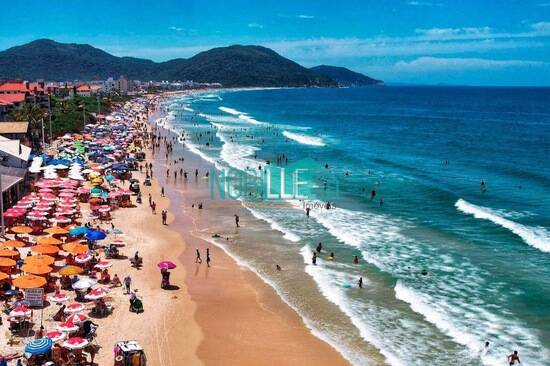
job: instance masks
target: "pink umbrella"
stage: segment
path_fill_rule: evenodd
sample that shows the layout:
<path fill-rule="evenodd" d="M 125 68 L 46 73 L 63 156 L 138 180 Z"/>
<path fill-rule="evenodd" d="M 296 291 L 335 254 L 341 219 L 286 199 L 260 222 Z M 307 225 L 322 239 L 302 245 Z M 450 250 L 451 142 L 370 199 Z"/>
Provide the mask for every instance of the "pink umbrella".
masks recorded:
<path fill-rule="evenodd" d="M 13 210 L 12 211 L 8 211 L 4 212 L 3 216 L 6 218 L 15 218 L 23 216 L 27 212 L 23 211 Z"/>
<path fill-rule="evenodd" d="M 24 317 L 31 316 L 31 310 L 30 310 L 25 306 L 16 306 L 11 312 L 10 310 L 9 316 L 12 317 Z"/>
<path fill-rule="evenodd" d="M 61 344 L 66 348 L 72 350 L 77 350 L 85 348 L 89 343 L 86 339 L 78 337 L 72 337 Z"/>
<path fill-rule="evenodd" d="M 75 261 L 78 263 L 85 263 L 89 261 L 93 258 L 91 255 L 86 253 L 87 254 L 80 254 L 75 257 Z"/>
<path fill-rule="evenodd" d="M 79 313 L 78 312 L 73 314 L 67 318 L 67 322 L 70 322 L 74 324 L 80 324 L 87 320 L 87 316 L 83 315 L 85 314 Z"/>
<path fill-rule="evenodd" d="M 41 188 L 39 191 L 40 194 L 48 193 L 52 193 L 53 191 L 53 189 L 49 188 Z"/>
<path fill-rule="evenodd" d="M 99 287 L 99 288 L 94 289 L 89 293 L 85 295 L 85 299 L 90 300 L 97 300 L 106 296 L 108 296 L 107 295 L 109 291 L 107 288 L 103 287 Z"/>
<path fill-rule="evenodd" d="M 158 263 L 157 266 L 162 269 L 172 269 L 176 268 L 176 264 L 170 261 L 162 261 Z"/>
<path fill-rule="evenodd" d="M 51 296 L 49 296 L 49 300 L 53 302 L 58 303 L 64 302 L 69 300 L 69 298 L 66 294 L 60 293 L 56 294 Z"/>
<path fill-rule="evenodd" d="M 67 305 L 64 311 L 65 313 L 70 314 L 74 313 L 78 313 L 84 310 L 85 308 L 86 307 L 82 304 L 80 303 L 74 303 Z"/>
<path fill-rule="evenodd" d="M 110 207 L 106 206 L 102 206 L 99 208 L 99 212 L 104 212 L 102 213 L 109 212 L 111 210 Z"/>
<path fill-rule="evenodd" d="M 66 334 L 59 331 L 52 331 L 47 333 L 46 332 L 46 337 L 51 339 L 53 343 L 54 342 L 58 342 L 63 340 L 66 338 Z"/>
<path fill-rule="evenodd" d="M 72 192 L 61 192 L 59 195 L 59 197 L 74 197 L 75 194 Z"/>
<path fill-rule="evenodd" d="M 61 331 L 59 332 L 63 332 L 70 333 L 79 330 L 79 326 L 70 321 L 66 321 L 66 322 L 61 323 L 57 326 L 57 330 Z"/>
<path fill-rule="evenodd" d="M 32 215 L 34 216 L 27 216 L 27 220 L 28 219 L 32 221 L 38 221 L 45 220 L 48 218 L 44 216 L 36 216 Z"/>
<path fill-rule="evenodd" d="M 64 216 L 56 216 L 58 217 L 54 220 L 58 223 L 70 223 L 72 220 Z"/>
<path fill-rule="evenodd" d="M 104 269 L 108 268 L 112 266 L 112 262 L 108 261 L 101 261 L 94 266 L 94 267 L 100 269 Z"/>

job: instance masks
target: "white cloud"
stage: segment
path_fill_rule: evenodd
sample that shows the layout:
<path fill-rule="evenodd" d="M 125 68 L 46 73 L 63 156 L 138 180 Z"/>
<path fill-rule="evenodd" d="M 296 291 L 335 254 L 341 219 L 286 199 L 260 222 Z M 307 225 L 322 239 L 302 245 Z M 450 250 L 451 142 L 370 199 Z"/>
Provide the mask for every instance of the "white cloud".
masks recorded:
<path fill-rule="evenodd" d="M 447 38 L 480 38 L 489 36 L 493 33 L 491 28 L 487 26 L 482 27 L 473 27 L 451 28 L 441 28 L 419 29 L 415 29 L 415 33 L 432 38 L 438 38 L 442 39 Z"/>
<path fill-rule="evenodd" d="M 261 29 L 265 27 L 261 24 L 257 23 L 249 23 L 248 26 L 250 28 L 254 28 Z"/>
<path fill-rule="evenodd" d="M 532 24 L 531 27 L 537 32 L 541 34 L 550 35 L 550 22 L 537 22 L 539 23 Z"/>
<path fill-rule="evenodd" d="M 305 15 L 301 14 L 301 15 L 296 16 L 301 19 L 313 19 L 316 17 L 312 15 Z"/>
<path fill-rule="evenodd" d="M 169 27 L 168 29 L 179 32 L 184 30 L 183 28 L 174 26 Z"/>
<path fill-rule="evenodd" d="M 422 1 L 410 1 L 406 4 L 413 6 L 424 7 L 443 6 L 443 4 L 441 3 L 437 3 Z"/>
<path fill-rule="evenodd" d="M 538 61 L 514 60 L 499 60 L 476 58 L 448 58 L 426 57 L 420 57 L 410 61 L 399 61 L 394 66 L 395 71 L 408 72 L 426 72 L 449 71 L 482 70 L 488 70 L 523 67 L 535 67 L 547 65 L 546 63 Z"/>

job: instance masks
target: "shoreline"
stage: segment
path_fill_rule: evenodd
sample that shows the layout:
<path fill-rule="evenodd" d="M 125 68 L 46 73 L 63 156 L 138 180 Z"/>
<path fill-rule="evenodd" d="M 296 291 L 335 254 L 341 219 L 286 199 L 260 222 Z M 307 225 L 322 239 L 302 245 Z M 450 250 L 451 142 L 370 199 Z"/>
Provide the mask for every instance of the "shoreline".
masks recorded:
<path fill-rule="evenodd" d="M 198 356 L 206 365 L 234 365 L 311 364 L 350 365 L 338 351 L 313 334 L 300 317 L 275 291 L 251 270 L 244 267 L 215 243 L 203 239 L 198 235 L 197 218 L 186 210 L 190 205 L 186 198 L 191 192 L 200 194 L 200 188 L 192 188 L 180 193 L 174 186 L 167 185 L 165 190 L 169 198 L 172 209 L 183 214 L 175 217 L 172 212 L 168 214 L 170 229 L 179 231 L 185 242 L 195 244 L 184 248 L 177 261 L 183 262 L 186 272 L 185 281 L 191 300 L 198 306 L 194 317 L 204 334 L 197 351 Z M 207 247 L 211 249 L 212 266 L 209 270 L 204 263 L 198 266 L 194 262 L 194 249 L 198 247 L 203 255 Z M 155 177 L 162 181 L 163 170 L 159 170 L 159 165 L 166 162 L 162 154 L 157 152 L 154 162 Z M 200 158 L 193 154 L 194 160 L 200 164 Z M 172 135 L 168 130 L 161 130 L 167 135 Z M 192 153 L 186 149 L 186 158 Z M 194 267 L 194 276 L 189 270 Z"/>

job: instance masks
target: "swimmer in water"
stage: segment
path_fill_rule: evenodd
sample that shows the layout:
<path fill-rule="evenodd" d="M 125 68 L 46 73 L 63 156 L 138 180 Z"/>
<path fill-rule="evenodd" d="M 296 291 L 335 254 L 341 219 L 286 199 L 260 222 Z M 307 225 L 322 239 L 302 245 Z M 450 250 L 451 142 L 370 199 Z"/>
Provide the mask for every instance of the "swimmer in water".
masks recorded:
<path fill-rule="evenodd" d="M 361 288 L 363 287 L 363 280 L 361 276 L 358 281 L 358 287 Z"/>
<path fill-rule="evenodd" d="M 353 264 L 358 264 L 359 262 L 358 257 L 356 254 L 353 259 Z"/>
<path fill-rule="evenodd" d="M 323 243 L 319 242 L 316 248 L 317 253 L 319 253 L 320 254 L 322 250 L 323 246 L 322 248 L 322 244 Z"/>
<path fill-rule="evenodd" d="M 329 259 L 333 260 L 335 257 L 334 253 L 332 251 L 329 256 Z"/>

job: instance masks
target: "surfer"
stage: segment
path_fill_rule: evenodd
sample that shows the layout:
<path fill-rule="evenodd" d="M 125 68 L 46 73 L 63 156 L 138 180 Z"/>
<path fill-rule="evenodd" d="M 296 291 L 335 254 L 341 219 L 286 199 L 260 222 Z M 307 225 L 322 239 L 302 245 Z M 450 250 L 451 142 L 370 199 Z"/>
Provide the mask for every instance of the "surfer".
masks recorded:
<path fill-rule="evenodd" d="M 363 280 L 361 276 L 358 281 L 358 287 L 361 288 L 363 287 Z"/>
<path fill-rule="evenodd" d="M 521 362 L 518 355 L 518 351 L 516 349 L 512 354 L 508 355 L 508 356 L 509 365 L 515 365 L 517 360 L 518 365 L 519 364 L 521 364 Z"/>

